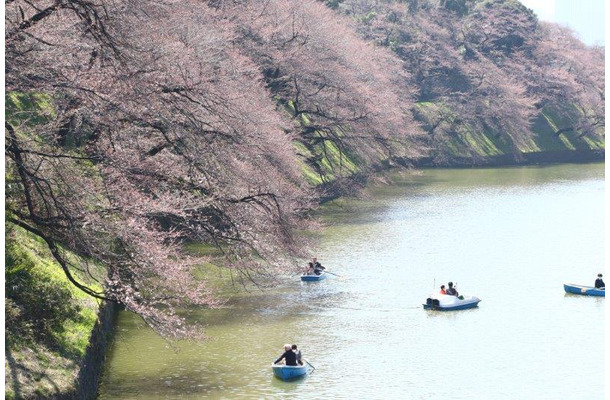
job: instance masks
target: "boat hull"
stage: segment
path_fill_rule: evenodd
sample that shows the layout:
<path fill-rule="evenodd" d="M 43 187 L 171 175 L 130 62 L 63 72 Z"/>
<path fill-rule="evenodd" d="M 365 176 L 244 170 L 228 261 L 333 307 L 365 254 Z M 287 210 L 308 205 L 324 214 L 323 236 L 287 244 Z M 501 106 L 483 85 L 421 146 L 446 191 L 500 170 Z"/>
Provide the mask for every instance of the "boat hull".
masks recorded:
<path fill-rule="evenodd" d="M 469 296 L 463 299 L 460 299 L 454 296 L 442 295 L 436 297 L 432 297 L 428 298 L 425 304 L 423 304 L 423 308 L 427 310 L 448 311 L 454 311 L 474 308 L 478 307 L 478 303 L 482 300 L 473 296 Z"/>
<path fill-rule="evenodd" d="M 288 381 L 290 380 L 297 379 L 306 375 L 308 370 L 306 363 L 302 366 L 293 366 L 279 365 L 273 364 L 272 367 L 274 375 L 278 378 L 282 380 Z"/>
<path fill-rule="evenodd" d="M 586 286 L 571 284 L 564 284 L 564 289 L 566 293 L 581 295 L 601 297 L 605 297 L 605 290 L 598 289 L 594 287 Z"/>
<path fill-rule="evenodd" d="M 326 277 L 326 272 L 325 274 L 324 272 L 319 275 L 302 275 L 301 277 L 301 281 L 310 282 L 314 282 L 324 280 Z"/>

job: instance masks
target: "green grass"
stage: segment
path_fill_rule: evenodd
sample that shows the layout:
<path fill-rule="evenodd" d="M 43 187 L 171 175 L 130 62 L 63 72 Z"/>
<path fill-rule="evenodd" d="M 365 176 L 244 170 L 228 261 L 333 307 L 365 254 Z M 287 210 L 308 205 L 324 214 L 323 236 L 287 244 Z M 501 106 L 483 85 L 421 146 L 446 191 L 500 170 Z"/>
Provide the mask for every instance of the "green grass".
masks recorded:
<path fill-rule="evenodd" d="M 598 140 L 594 140 L 590 138 L 585 136 L 583 139 L 587 144 L 589 148 L 597 150 L 601 150 L 605 149 L 605 143 L 604 136 L 601 136 Z"/>
<path fill-rule="evenodd" d="M 299 141 L 292 142 L 295 148 L 297 153 L 300 157 L 301 173 L 305 180 L 312 186 L 317 186 L 334 180 L 340 177 L 347 177 L 359 172 L 360 170 L 355 159 L 345 152 L 340 150 L 338 146 L 331 140 L 325 139 L 320 141 L 315 145 L 309 146 Z M 322 133 L 316 132 L 316 136 L 323 138 Z M 314 164 L 319 169 L 319 173 L 314 166 Z"/>
<path fill-rule="evenodd" d="M 493 137 L 480 132 L 476 132 L 469 126 L 465 126 L 460 132 L 460 136 L 465 144 L 478 155 L 485 156 L 491 156 L 505 153 L 496 144 L 492 139 Z"/>
<path fill-rule="evenodd" d="M 302 175 L 309 184 L 313 186 L 317 186 L 325 182 L 320 175 L 316 172 L 312 166 L 307 163 L 307 160 L 310 160 L 314 158 L 314 154 L 303 143 L 299 141 L 293 141 L 293 145 L 297 154 L 299 157 L 298 161 L 299 163 Z"/>
<path fill-rule="evenodd" d="M 192 242 L 185 244 L 184 249 L 189 253 L 198 256 L 221 256 L 222 252 L 219 248 L 211 244 L 199 243 Z"/>
<path fill-rule="evenodd" d="M 42 240 L 23 230 L 8 224 L 5 246 L 5 274 L 7 281 L 7 293 L 5 313 L 7 320 L 5 349 L 7 353 L 5 365 L 6 398 L 30 398 L 34 396 L 49 396 L 56 393 L 68 393 L 73 390 L 80 361 L 86 352 L 92 330 L 96 324 L 99 307 L 98 301 L 85 294 L 70 283 Z M 76 274 L 77 279 L 100 291 L 102 287 L 93 280 Z M 99 276 L 101 270 L 95 267 L 91 273 Z M 71 259 L 75 259 L 75 255 L 67 255 Z"/>
<path fill-rule="evenodd" d="M 335 142 L 327 138 L 325 133 L 317 131 L 313 134 L 315 138 L 321 138 L 324 140 L 316 140 L 315 144 L 306 142 L 303 138 L 293 141 L 293 145 L 298 156 L 302 176 L 307 183 L 315 187 L 327 183 L 331 182 L 339 178 L 350 176 L 361 171 L 361 169 L 358 165 L 358 159 L 347 152 L 340 149 Z M 301 126 L 306 127 L 311 125 L 310 117 L 305 113 L 300 113 L 297 119 Z M 281 103 L 286 112 L 294 116 L 295 112 L 294 102 L 291 100 Z M 335 128 L 333 134 L 340 138 L 343 134 L 339 128 Z"/>
<path fill-rule="evenodd" d="M 339 178 L 351 176 L 361 171 L 357 159 L 345 151 L 342 151 L 333 140 L 327 139 L 324 133 L 316 131 L 315 136 L 321 139 L 314 145 L 308 146 L 301 142 L 295 142 L 294 146 L 297 150 L 297 154 L 301 155 L 303 160 L 301 165 L 301 169 L 303 176 L 309 184 L 316 186 L 324 183 L 331 182 Z M 341 136 L 341 132 L 337 132 L 337 136 Z"/>
<path fill-rule="evenodd" d="M 575 107 L 571 110 L 560 111 L 546 108 L 541 113 L 533 122 L 531 135 L 518 135 L 513 132 L 481 132 L 477 131 L 467 124 L 460 125 L 454 134 L 437 137 L 437 148 L 450 157 L 473 157 L 478 156 L 487 157 L 513 153 L 515 148 L 524 153 L 529 153 L 586 150 L 601 150 L 605 148 L 605 139 L 603 127 L 598 128 L 595 133 L 581 137 L 579 132 L 568 131 L 558 135 L 554 134 L 562 127 L 574 125 L 578 111 Z M 443 113 L 449 121 L 443 123 L 450 123 L 452 118 L 459 118 L 444 103 L 424 102 L 419 102 L 415 104 L 415 109 L 420 118 L 424 123 L 431 124 L 439 113 Z"/>
<path fill-rule="evenodd" d="M 545 151 L 585 150 L 600 150 L 605 148 L 605 139 L 603 127 L 598 128 L 594 135 L 579 137 L 580 133 L 573 131 L 566 131 L 559 135 L 554 134 L 562 127 L 575 125 L 578 111 L 575 107 L 570 113 L 566 111 L 561 113 L 553 109 L 545 108 L 534 122 L 533 130 L 536 134 L 535 142 Z"/>
<path fill-rule="evenodd" d="M 7 121 L 15 126 L 24 125 L 22 126 L 31 127 L 45 123 L 56 117 L 56 113 L 53 107 L 51 97 L 43 93 L 30 93 L 8 92 L 5 95 L 5 113 Z"/>
<path fill-rule="evenodd" d="M 322 176 L 315 171 L 312 167 L 304 162 L 301 162 L 301 171 L 303 176 L 308 183 L 313 186 L 317 186 L 323 184 L 325 181 Z"/>

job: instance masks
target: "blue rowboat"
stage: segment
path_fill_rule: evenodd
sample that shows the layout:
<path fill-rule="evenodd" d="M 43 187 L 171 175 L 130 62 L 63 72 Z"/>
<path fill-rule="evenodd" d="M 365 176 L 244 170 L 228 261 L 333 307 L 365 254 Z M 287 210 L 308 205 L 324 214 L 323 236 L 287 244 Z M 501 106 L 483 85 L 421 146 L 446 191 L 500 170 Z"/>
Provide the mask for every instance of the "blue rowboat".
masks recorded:
<path fill-rule="evenodd" d="M 278 378 L 285 381 L 296 379 L 302 377 L 306 375 L 308 371 L 307 362 L 304 362 L 304 365 L 293 366 L 289 366 L 277 364 L 272 364 L 273 374 Z"/>
<path fill-rule="evenodd" d="M 465 296 L 461 299 L 455 296 L 447 295 L 442 295 L 435 295 L 427 299 L 425 304 L 423 304 L 423 308 L 427 310 L 448 311 L 463 310 L 478 307 L 478 303 L 482 300 L 474 296 Z"/>
<path fill-rule="evenodd" d="M 571 284 L 564 284 L 564 289 L 566 293 L 578 294 L 579 295 L 596 296 L 605 297 L 605 290 L 601 289 L 598 289 L 594 287 L 586 286 Z"/>
<path fill-rule="evenodd" d="M 301 281 L 304 281 L 311 282 L 324 280 L 326 278 L 326 274 L 327 273 L 323 272 L 319 275 L 302 275 L 301 277 Z"/>

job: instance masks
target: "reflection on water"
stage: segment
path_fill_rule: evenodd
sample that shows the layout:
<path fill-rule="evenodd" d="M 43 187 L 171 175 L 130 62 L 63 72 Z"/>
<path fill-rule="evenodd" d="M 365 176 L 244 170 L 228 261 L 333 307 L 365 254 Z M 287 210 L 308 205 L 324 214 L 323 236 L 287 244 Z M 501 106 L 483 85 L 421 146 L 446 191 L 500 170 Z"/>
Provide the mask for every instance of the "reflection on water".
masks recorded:
<path fill-rule="evenodd" d="M 563 282 L 592 284 L 604 261 L 604 164 L 469 170 L 426 170 L 422 174 L 397 177 L 393 185 L 372 188 L 368 200 L 346 201 L 324 207 L 321 219 L 326 225 L 317 255 L 331 271 L 341 275 L 316 283 L 302 283 L 295 278 L 278 289 L 236 297 L 221 310 L 199 312 L 193 317 L 207 325 L 208 340 L 201 343 L 179 343 L 172 348 L 129 313 L 120 313 L 116 343 L 111 348 L 100 394 L 100 399 L 195 399 L 284 398 L 291 395 L 300 398 L 451 399 L 514 398 L 557 399 L 575 391 L 583 399 L 602 399 L 604 390 L 604 299 L 563 294 Z M 283 343 L 297 343 L 316 370 L 305 379 L 285 383 L 272 377 L 271 362 L 281 354 Z M 421 304 L 435 288 L 452 279 L 461 293 L 482 298 L 479 308 L 457 312 L 423 311 Z"/>

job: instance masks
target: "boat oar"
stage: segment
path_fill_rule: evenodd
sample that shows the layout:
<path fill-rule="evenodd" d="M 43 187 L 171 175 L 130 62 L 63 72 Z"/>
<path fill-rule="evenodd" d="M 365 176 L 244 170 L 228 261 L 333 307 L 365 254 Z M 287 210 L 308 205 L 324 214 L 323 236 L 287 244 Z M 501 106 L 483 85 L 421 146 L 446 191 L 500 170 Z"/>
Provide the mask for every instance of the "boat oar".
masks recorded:
<path fill-rule="evenodd" d="M 306 360 L 305 361 L 306 363 L 313 368 L 313 370 L 317 369 L 310 363 Z"/>
<path fill-rule="evenodd" d="M 333 273 L 332 273 L 328 271 L 324 270 L 325 273 L 333 275 L 338 277 L 342 277 L 343 276 Z"/>

